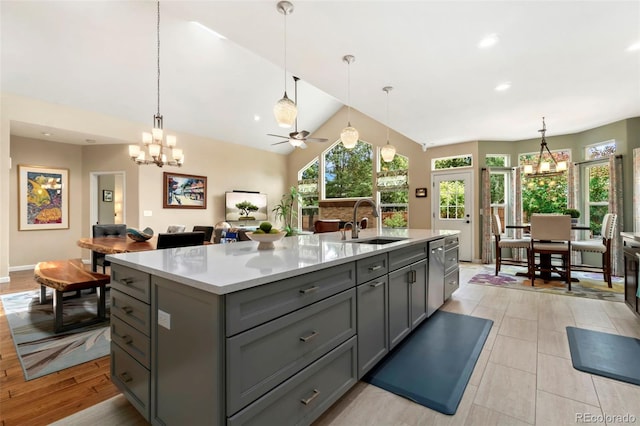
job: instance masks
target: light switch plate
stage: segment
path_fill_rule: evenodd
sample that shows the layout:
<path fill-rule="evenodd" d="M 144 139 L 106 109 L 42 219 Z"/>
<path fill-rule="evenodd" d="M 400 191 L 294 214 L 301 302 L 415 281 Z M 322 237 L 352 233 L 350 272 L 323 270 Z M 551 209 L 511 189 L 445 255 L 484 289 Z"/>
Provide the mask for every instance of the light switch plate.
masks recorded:
<path fill-rule="evenodd" d="M 170 314 L 159 309 L 158 310 L 158 325 L 163 327 L 169 330 L 171 329 L 171 323 L 170 325 L 171 320 L 171 316 Z"/>
<path fill-rule="evenodd" d="M 143 213 L 144 216 L 147 217 L 151 217 L 152 215 L 152 211 L 150 210 L 144 210 Z"/>

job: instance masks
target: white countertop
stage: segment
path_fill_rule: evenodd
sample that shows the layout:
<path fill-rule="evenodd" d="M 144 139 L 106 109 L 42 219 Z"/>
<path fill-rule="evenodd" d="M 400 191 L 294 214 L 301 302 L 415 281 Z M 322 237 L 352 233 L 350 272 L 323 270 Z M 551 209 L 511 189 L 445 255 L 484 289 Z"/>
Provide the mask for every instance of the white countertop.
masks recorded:
<path fill-rule="evenodd" d="M 337 232 L 286 237 L 275 243 L 275 250 L 257 250 L 258 242 L 251 241 L 137 252 L 109 255 L 105 258 L 113 263 L 130 267 L 212 293 L 221 295 L 337 265 L 376 254 L 458 233 L 457 231 L 414 229 L 365 229 L 360 232 L 360 240 L 378 236 L 406 237 L 406 240 L 381 245 L 351 243 L 350 231 L 347 231 L 347 241 L 340 241 L 341 233 Z"/>

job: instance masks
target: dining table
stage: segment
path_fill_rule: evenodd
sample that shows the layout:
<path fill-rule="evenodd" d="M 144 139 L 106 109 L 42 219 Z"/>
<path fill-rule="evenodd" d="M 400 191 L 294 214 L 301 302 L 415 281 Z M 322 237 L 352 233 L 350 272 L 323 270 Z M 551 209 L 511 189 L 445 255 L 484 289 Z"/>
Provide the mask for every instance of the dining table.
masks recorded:
<path fill-rule="evenodd" d="M 546 282 L 552 280 L 563 280 L 564 278 L 561 273 L 558 277 L 551 274 L 551 265 L 552 259 L 550 254 L 540 254 L 540 264 L 544 270 L 537 274 L 536 273 L 536 278 L 540 278 Z M 530 229 L 530 223 L 519 223 L 517 224 L 511 224 L 505 225 L 505 229 L 521 229 L 526 230 Z M 578 231 L 591 230 L 590 226 L 586 224 L 572 223 L 570 229 Z M 515 276 L 523 276 L 528 277 L 528 272 L 517 272 Z M 572 277 L 571 282 L 579 282 L 578 278 Z"/>
<path fill-rule="evenodd" d="M 155 250 L 157 243 L 157 236 L 155 236 L 145 241 L 136 241 L 128 237 L 95 237 L 97 238 L 85 237 L 81 238 L 77 241 L 77 245 L 82 248 L 85 248 L 99 253 L 108 254 L 116 254 L 121 253 L 142 251 Z"/>

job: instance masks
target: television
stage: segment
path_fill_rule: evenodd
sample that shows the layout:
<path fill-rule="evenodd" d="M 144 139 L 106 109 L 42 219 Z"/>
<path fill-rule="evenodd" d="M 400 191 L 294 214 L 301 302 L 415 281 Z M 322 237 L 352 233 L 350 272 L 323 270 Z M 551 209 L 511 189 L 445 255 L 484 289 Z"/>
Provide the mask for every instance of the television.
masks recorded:
<path fill-rule="evenodd" d="M 267 195 L 256 192 L 234 191 L 225 193 L 225 220 L 228 222 L 242 222 L 265 221 L 268 219 L 267 200 Z"/>

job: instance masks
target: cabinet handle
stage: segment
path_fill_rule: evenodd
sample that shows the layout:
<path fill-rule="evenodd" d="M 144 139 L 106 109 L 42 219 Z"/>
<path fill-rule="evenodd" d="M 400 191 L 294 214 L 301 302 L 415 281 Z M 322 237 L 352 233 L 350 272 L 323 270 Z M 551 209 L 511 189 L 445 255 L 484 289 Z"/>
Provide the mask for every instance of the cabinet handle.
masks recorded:
<path fill-rule="evenodd" d="M 123 284 L 127 285 L 131 285 L 132 284 L 134 280 L 131 278 L 123 278 L 120 280 Z"/>
<path fill-rule="evenodd" d="M 306 343 L 308 341 L 314 338 L 320 334 L 318 332 L 314 330 L 311 334 L 305 337 L 300 337 L 299 340 Z"/>
<path fill-rule="evenodd" d="M 131 376 L 129 376 L 127 372 L 122 372 L 124 373 L 119 374 L 120 379 L 125 383 L 131 382 L 133 380 Z"/>
<path fill-rule="evenodd" d="M 412 271 L 413 275 L 413 281 L 414 283 L 417 282 L 417 271 L 414 270 Z"/>
<path fill-rule="evenodd" d="M 384 282 L 380 281 L 379 282 L 371 283 L 368 285 L 373 288 L 379 287 L 379 286 L 384 284 Z"/>
<path fill-rule="evenodd" d="M 314 286 L 306 289 L 302 289 L 298 291 L 302 294 L 307 294 L 313 292 L 314 292 L 320 288 L 318 286 Z"/>
<path fill-rule="evenodd" d="M 123 312 L 124 311 L 127 314 L 131 314 L 133 312 L 133 308 L 132 308 L 129 306 L 125 306 L 121 308 Z"/>
<path fill-rule="evenodd" d="M 307 405 L 313 401 L 320 393 L 317 389 L 313 389 L 313 395 L 306 399 L 301 399 L 301 403 L 302 403 L 305 405 Z"/>
<path fill-rule="evenodd" d="M 382 268 L 382 265 L 375 265 L 377 266 L 370 267 L 367 269 L 371 272 Z"/>
<path fill-rule="evenodd" d="M 129 344 L 132 343 L 133 340 L 131 336 L 127 335 L 125 335 L 121 337 L 123 341 L 125 344 Z"/>

